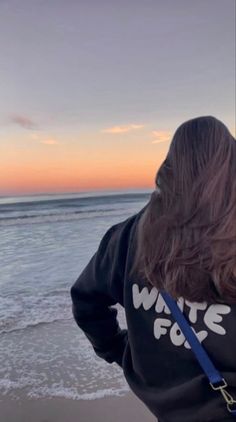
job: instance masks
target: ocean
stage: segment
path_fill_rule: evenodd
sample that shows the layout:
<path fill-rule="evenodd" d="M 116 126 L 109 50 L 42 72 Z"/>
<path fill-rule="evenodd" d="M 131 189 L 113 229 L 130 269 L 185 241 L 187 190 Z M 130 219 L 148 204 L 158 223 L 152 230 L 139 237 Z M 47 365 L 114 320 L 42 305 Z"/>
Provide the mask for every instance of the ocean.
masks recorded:
<path fill-rule="evenodd" d="M 124 220 L 139 211 L 150 199 L 151 190 L 127 191 L 39 195 L 8 197 L 0 197 L 0 260 L 1 264 L 0 285 L 0 402 L 7 394 L 17 400 L 22 393 L 28 397 L 62 397 L 76 399 L 92 399 L 112 395 L 124 395 L 129 389 L 120 367 L 115 364 L 108 364 L 97 356 L 84 334 L 75 323 L 71 311 L 70 288 L 95 252 L 102 237 L 110 226 Z M 115 305 L 118 310 L 118 318 L 121 328 L 126 328 L 124 309 L 119 305 Z"/>

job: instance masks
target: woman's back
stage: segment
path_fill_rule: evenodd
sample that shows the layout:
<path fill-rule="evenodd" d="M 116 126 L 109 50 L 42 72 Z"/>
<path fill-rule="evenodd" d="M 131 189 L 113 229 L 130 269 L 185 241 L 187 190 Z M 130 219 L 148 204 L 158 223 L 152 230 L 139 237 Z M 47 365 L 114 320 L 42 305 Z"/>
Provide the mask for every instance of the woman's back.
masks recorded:
<path fill-rule="evenodd" d="M 182 333 L 160 294 L 162 290 L 168 292 L 176 301 L 217 368 L 228 383 L 228 389 L 236 401 L 236 142 L 223 123 L 211 116 L 206 116 L 190 120 L 181 125 L 174 135 L 169 151 L 156 176 L 156 187 L 149 202 L 140 212 L 113 226 L 106 232 L 96 252 L 72 288 L 73 312 L 78 325 L 82 328 L 91 342 L 97 355 L 111 363 L 115 362 L 122 366 L 125 377 L 132 390 L 161 422 L 212 422 L 233 420 L 219 391 L 213 390 Z M 116 317 L 117 311 L 109 306 L 118 303 L 124 306 L 128 330 L 120 330 Z"/>
<path fill-rule="evenodd" d="M 123 356 L 122 365 L 126 379 L 133 391 L 161 421 L 172 422 L 193 422 L 233 420 L 226 408 L 225 403 L 219 393 L 212 390 L 207 379 L 181 331 L 157 288 L 150 285 L 143 279 L 128 274 L 133 261 L 133 253 L 137 245 L 129 238 L 133 247 L 129 247 L 129 252 L 124 283 L 124 305 L 128 329 L 127 341 Z M 211 357 L 217 368 L 228 382 L 231 392 L 236 396 L 236 305 L 224 303 L 214 304 L 191 302 L 180 297 L 178 304 L 196 333 L 198 338 Z M 136 227 L 140 212 L 133 225 Z"/>
<path fill-rule="evenodd" d="M 202 116 L 185 122 L 178 127 L 174 135 L 166 158 L 158 170 L 155 179 L 156 188 L 136 225 L 133 255 L 130 259 L 130 268 L 124 285 L 126 290 L 124 295 L 129 337 L 140 328 L 149 337 L 143 340 L 143 353 L 148 355 L 143 361 L 139 338 L 133 334 L 131 353 L 136 365 L 135 370 L 146 383 L 146 392 L 151 388 L 147 401 L 150 407 L 160 412 L 160 419 L 168 421 L 208 421 L 226 420 L 230 415 L 221 394 L 210 387 L 208 380 L 184 336 L 162 298 L 160 291 L 164 290 L 175 299 L 217 368 L 225 378 L 236 400 L 236 142 L 225 125 L 213 116 Z M 150 341 L 152 345 L 152 353 L 148 352 Z M 124 371 L 126 372 L 126 358 L 124 358 Z"/>

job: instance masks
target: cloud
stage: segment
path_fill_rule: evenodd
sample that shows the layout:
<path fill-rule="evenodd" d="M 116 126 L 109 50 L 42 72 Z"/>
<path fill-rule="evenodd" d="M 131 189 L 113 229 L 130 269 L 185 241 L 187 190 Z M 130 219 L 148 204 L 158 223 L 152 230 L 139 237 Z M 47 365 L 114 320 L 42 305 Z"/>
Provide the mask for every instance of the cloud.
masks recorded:
<path fill-rule="evenodd" d="M 130 131 L 140 129 L 144 127 L 144 125 L 138 124 L 128 124 L 130 125 L 117 126 L 113 126 L 113 127 L 102 130 L 103 133 L 117 134 L 121 133 L 130 132 Z"/>
<path fill-rule="evenodd" d="M 154 143 L 160 143 L 170 141 L 171 137 L 171 132 L 167 131 L 152 131 L 152 135 L 155 139 L 151 142 Z"/>
<path fill-rule="evenodd" d="M 34 123 L 29 117 L 28 117 L 24 115 L 15 114 L 11 114 L 9 117 L 9 119 L 12 123 L 16 124 L 21 127 L 25 129 L 32 129 L 36 127 L 35 121 Z"/>
<path fill-rule="evenodd" d="M 44 136 L 44 138 L 38 134 L 35 133 L 31 133 L 30 136 L 30 138 L 34 140 L 39 142 L 40 143 L 48 145 L 57 145 L 60 143 L 54 138 L 45 138 Z"/>
<path fill-rule="evenodd" d="M 45 144 L 50 145 L 55 145 L 59 144 L 57 140 L 53 139 L 44 139 L 46 140 L 42 140 L 39 142 Z"/>

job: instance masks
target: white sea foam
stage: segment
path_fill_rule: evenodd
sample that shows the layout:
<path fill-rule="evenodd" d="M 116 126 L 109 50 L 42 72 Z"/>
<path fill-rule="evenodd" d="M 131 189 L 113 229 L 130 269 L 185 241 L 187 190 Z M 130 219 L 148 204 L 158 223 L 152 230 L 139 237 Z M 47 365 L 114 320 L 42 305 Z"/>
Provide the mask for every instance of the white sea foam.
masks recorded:
<path fill-rule="evenodd" d="M 16 331 L 6 335 L 2 336 L 0 344 L 0 361 L 5 363 L 1 369 L 0 396 L 9 395 L 16 398 L 18 390 L 24 390 L 24 394 L 30 397 L 59 397 L 72 398 L 76 400 L 93 399 L 108 395 L 118 395 L 129 390 L 121 369 L 117 364 L 109 365 L 95 354 L 93 348 L 84 334 L 77 326 L 70 321 L 62 321 L 53 324 L 41 325 L 39 329 L 33 330 Z M 120 323 L 121 329 L 125 326 Z"/>
<path fill-rule="evenodd" d="M 77 387 L 67 387 L 63 386 L 63 382 L 59 383 L 53 383 L 50 387 L 44 386 L 35 386 L 37 383 L 37 381 L 31 377 L 25 376 L 16 381 L 4 378 L 5 379 L 0 379 L 0 390 L 2 395 L 7 395 L 10 391 L 14 391 L 20 389 L 30 388 L 28 392 L 27 391 L 27 396 L 31 398 L 37 398 L 58 397 L 76 400 L 92 400 L 102 398 L 109 396 L 122 396 L 126 394 L 130 389 L 128 385 L 124 381 L 124 386 L 119 388 L 111 387 L 112 388 L 99 389 L 96 391 L 88 393 L 79 393 Z"/>
<path fill-rule="evenodd" d="M 100 240 L 110 226 L 124 220 L 141 209 L 144 204 L 139 197 L 135 199 L 131 196 L 121 196 L 119 200 L 113 196 L 106 198 L 93 197 L 92 202 L 85 197 L 82 204 L 71 201 L 50 202 L 32 201 L 28 203 L 8 204 L 0 204 L 0 217 L 14 217 L 9 224 L 1 220 L 0 255 L 1 268 L 0 287 L 0 360 L 2 364 L 0 370 L 0 396 L 22 390 L 31 397 L 63 397 L 85 400 L 126 393 L 129 387 L 125 384 L 120 366 L 108 364 L 96 356 L 94 350 L 86 337 L 72 320 L 70 288 L 77 278 L 96 250 Z M 15 224 L 17 218 L 23 223 Z M 27 218 L 19 218 L 27 214 Z M 91 212 L 77 212 L 86 210 Z"/>
<path fill-rule="evenodd" d="M 27 297 L 20 297 L 16 296 L 11 298 L 0 297 L 0 333 L 9 333 L 18 330 L 22 330 L 30 327 L 34 327 L 40 324 L 50 323 L 61 320 L 67 320 L 72 319 L 69 292 L 63 291 L 51 296 L 43 295 L 43 294 L 35 296 L 28 295 Z"/>
<path fill-rule="evenodd" d="M 110 388 L 98 390 L 94 392 L 90 393 L 86 393 L 80 394 L 76 388 L 72 387 L 68 388 L 56 385 L 49 388 L 47 387 L 34 388 L 28 393 L 28 397 L 33 398 L 57 397 L 76 400 L 91 400 L 98 399 L 110 396 L 124 396 L 130 389 L 128 385 L 121 388 Z"/>
<path fill-rule="evenodd" d="M 9 394 L 10 391 L 15 390 L 21 389 L 29 387 L 33 388 L 35 385 L 35 379 L 29 376 L 22 376 L 21 378 L 16 380 L 12 380 L 7 378 L 4 378 L 0 379 L 0 390 L 2 395 L 5 395 Z"/>

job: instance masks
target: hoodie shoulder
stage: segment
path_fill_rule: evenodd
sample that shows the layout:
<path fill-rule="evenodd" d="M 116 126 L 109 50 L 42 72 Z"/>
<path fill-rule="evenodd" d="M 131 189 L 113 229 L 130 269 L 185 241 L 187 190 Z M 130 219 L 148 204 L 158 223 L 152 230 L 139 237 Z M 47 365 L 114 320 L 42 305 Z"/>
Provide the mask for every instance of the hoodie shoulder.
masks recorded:
<path fill-rule="evenodd" d="M 137 213 L 114 225 L 107 231 L 102 239 L 100 246 L 100 252 L 103 248 L 103 250 L 109 257 L 109 264 L 110 279 L 109 277 L 110 284 L 110 288 L 114 297 L 116 297 L 119 303 L 123 306 L 123 285 L 125 276 L 127 261 L 129 250 L 133 244 L 134 235 L 137 223 L 144 210 L 144 208 Z"/>

